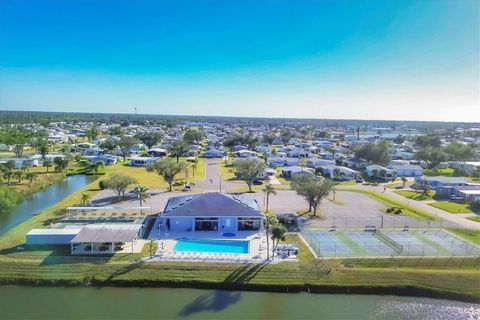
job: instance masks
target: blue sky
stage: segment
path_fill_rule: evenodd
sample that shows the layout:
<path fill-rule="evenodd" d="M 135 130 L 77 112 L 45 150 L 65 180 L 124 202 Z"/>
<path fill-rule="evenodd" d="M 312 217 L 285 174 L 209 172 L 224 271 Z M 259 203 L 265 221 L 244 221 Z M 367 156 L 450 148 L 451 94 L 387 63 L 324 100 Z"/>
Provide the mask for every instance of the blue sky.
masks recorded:
<path fill-rule="evenodd" d="M 1 0 L 0 5 L 0 110 L 17 110 L 109 112 L 132 112 L 135 105 L 141 113 L 248 116 L 465 121 L 480 121 L 479 38 L 480 3 L 476 0 L 356 1 L 124 1 L 119 0 L 85 1 L 35 1 Z"/>

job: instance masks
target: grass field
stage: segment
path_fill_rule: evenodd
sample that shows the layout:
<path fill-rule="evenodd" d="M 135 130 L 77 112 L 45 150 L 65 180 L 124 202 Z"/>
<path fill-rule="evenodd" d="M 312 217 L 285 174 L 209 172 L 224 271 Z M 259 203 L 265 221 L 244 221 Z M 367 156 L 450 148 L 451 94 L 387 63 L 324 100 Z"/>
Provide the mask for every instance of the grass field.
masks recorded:
<path fill-rule="evenodd" d="M 419 201 L 428 200 L 434 200 L 433 198 L 435 195 L 435 191 L 430 191 L 427 197 L 420 192 L 418 192 L 406 190 L 401 190 L 399 191 L 395 191 L 395 193 L 399 194 L 405 197 L 410 199 Z"/>
<path fill-rule="evenodd" d="M 401 180 L 397 179 L 396 181 L 388 184 L 385 184 L 384 186 L 390 189 L 396 189 L 397 187 L 401 187 L 403 186 L 403 182 Z M 409 187 L 414 184 L 412 183 L 414 182 L 409 181 L 408 180 L 405 184 L 405 187 Z"/>
<path fill-rule="evenodd" d="M 455 172 L 455 169 L 451 168 L 445 168 L 443 169 L 438 169 L 434 170 L 426 169 L 424 171 L 424 175 L 429 176 L 454 176 Z"/>
<path fill-rule="evenodd" d="M 231 161 L 228 161 L 226 164 L 223 160 L 219 160 L 218 162 L 219 170 L 220 168 L 220 173 L 223 179 L 226 180 L 233 182 L 242 182 L 237 180 L 236 181 L 236 177 L 234 173 L 234 169 L 233 165 Z"/>
<path fill-rule="evenodd" d="M 474 212 L 470 209 L 470 204 L 466 203 L 459 203 L 447 201 L 440 201 L 428 204 L 436 208 L 452 213 L 470 213 Z"/>
<path fill-rule="evenodd" d="M 466 219 L 473 221 L 480 222 L 480 216 L 471 216 L 473 217 L 469 217 Z"/>
<path fill-rule="evenodd" d="M 104 171 L 106 175 L 105 178 L 112 172 L 119 172 L 136 179 L 138 183 L 145 186 L 150 189 L 166 189 L 168 186 L 161 176 L 154 172 L 150 172 L 142 167 L 133 167 L 129 165 L 128 162 L 120 162 L 115 165 L 110 166 L 106 166 Z M 195 176 L 193 176 L 193 169 L 191 165 L 188 167 L 187 174 L 184 172 L 179 173 L 176 178 L 174 184 L 174 190 L 180 190 L 186 182 L 197 182 L 205 179 L 205 163 L 204 159 L 199 159 L 195 172 Z"/>

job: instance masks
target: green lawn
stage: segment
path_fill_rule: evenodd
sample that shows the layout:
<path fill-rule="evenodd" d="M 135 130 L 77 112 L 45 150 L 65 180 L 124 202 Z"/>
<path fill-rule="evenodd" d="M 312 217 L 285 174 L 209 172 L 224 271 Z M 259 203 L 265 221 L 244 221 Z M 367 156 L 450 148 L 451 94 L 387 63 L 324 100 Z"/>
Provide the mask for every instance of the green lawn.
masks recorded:
<path fill-rule="evenodd" d="M 467 219 L 472 221 L 479 222 L 480 222 L 480 216 L 471 216 L 473 217 L 468 217 Z"/>
<path fill-rule="evenodd" d="M 222 160 L 219 160 L 218 164 L 222 178 L 224 179 L 222 180 L 236 180 L 236 177 L 234 173 L 235 172 L 234 169 L 232 162 L 230 161 L 226 163 Z"/>
<path fill-rule="evenodd" d="M 154 172 L 150 172 L 142 167 L 133 167 L 129 165 L 128 162 L 120 162 L 115 165 L 105 167 L 106 178 L 111 172 L 120 172 L 137 180 L 139 184 L 143 185 L 150 189 L 166 189 L 167 185 L 163 178 Z M 174 184 L 174 190 L 177 191 L 181 190 L 186 182 L 194 182 L 203 181 L 205 178 L 205 163 L 204 159 L 198 159 L 198 163 L 195 172 L 195 176 L 193 176 L 193 169 L 191 165 L 188 168 L 188 173 L 182 172 L 177 175 Z M 182 157 L 181 160 L 185 160 Z"/>
<path fill-rule="evenodd" d="M 434 170 L 426 169 L 424 170 L 424 174 L 427 176 L 454 176 L 455 170 L 452 168 L 447 168 L 443 169 L 438 169 Z"/>
<path fill-rule="evenodd" d="M 428 204 L 439 209 L 452 213 L 470 213 L 474 212 L 470 209 L 470 204 L 466 203 L 459 203 L 447 201 L 440 201 Z"/>
<path fill-rule="evenodd" d="M 455 234 L 460 237 L 465 239 L 476 244 L 476 245 L 480 246 L 480 230 L 460 229 L 450 229 L 449 231 Z"/>
<path fill-rule="evenodd" d="M 423 195 L 422 192 L 418 192 L 406 190 L 399 190 L 401 191 L 396 191 L 394 192 L 410 199 L 419 201 L 426 200 L 433 200 L 433 198 L 435 195 L 435 191 L 430 191 L 428 196 Z"/>

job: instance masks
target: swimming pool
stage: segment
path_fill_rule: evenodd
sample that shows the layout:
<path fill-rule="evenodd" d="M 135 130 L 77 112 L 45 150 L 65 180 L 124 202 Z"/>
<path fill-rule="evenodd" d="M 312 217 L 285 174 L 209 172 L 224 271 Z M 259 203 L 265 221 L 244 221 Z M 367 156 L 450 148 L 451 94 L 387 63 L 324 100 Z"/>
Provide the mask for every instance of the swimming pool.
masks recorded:
<path fill-rule="evenodd" d="M 238 241 L 216 240 L 205 240 L 183 239 L 179 239 L 176 243 L 172 251 L 179 252 L 198 252 L 233 253 L 249 253 L 249 241 Z"/>

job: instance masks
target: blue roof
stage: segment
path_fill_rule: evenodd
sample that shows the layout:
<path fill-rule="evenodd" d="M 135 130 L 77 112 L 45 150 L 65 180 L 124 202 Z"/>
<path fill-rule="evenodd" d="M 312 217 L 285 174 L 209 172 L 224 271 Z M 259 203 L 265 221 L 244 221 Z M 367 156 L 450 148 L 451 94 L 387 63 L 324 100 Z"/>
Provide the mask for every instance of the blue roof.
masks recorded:
<path fill-rule="evenodd" d="M 253 197 L 244 195 L 234 195 L 222 193 L 205 193 L 199 194 L 173 197 L 169 199 L 164 209 L 163 216 L 169 217 L 170 216 L 175 217 L 179 216 L 204 217 L 233 216 L 231 217 L 262 217 L 264 216 L 259 207 L 257 202 Z"/>

